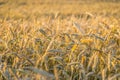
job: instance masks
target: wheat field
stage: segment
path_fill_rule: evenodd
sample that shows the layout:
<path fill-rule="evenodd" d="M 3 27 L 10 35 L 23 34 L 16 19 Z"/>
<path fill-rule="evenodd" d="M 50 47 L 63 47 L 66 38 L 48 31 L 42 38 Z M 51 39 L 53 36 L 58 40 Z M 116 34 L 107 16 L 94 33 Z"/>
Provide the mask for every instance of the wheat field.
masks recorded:
<path fill-rule="evenodd" d="M 92 1 L 86 0 L 30 0 L 0 0 L 0 80 L 120 80 L 120 0 L 90 0 Z"/>

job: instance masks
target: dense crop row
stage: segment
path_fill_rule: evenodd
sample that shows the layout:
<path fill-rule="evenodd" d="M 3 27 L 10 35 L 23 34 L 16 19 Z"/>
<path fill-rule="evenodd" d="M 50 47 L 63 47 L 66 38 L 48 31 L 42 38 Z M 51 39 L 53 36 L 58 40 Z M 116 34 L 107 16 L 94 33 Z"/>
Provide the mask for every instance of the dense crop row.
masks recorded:
<path fill-rule="evenodd" d="M 59 0 L 0 0 L 0 80 L 120 80 L 120 18 L 120 2 L 116 0 Z"/>
<path fill-rule="evenodd" d="M 23 20 L 1 20 L 0 23 L 0 60 L 1 58 L 0 73 L 1 79 L 6 79 L 10 80 L 15 79 L 33 79 L 38 80 L 38 79 L 42 80 L 46 79 L 67 80 L 108 80 L 113 80 L 118 79 L 120 75 L 120 26 L 117 19 L 110 17 L 112 18 L 96 17 L 92 16 L 91 18 L 87 19 L 87 17 L 81 18 L 70 17 L 67 19 L 59 19 L 59 17 L 55 19 L 47 18 L 43 18 L 39 20 L 32 20 L 28 22 L 29 21 Z"/>

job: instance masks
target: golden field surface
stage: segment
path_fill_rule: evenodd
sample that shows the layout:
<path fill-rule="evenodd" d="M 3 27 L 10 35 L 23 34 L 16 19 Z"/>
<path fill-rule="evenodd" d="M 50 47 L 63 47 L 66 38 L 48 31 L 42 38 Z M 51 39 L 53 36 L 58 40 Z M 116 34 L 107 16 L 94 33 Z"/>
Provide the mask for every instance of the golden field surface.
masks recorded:
<path fill-rule="evenodd" d="M 0 0 L 0 80 L 120 80 L 120 0 Z"/>

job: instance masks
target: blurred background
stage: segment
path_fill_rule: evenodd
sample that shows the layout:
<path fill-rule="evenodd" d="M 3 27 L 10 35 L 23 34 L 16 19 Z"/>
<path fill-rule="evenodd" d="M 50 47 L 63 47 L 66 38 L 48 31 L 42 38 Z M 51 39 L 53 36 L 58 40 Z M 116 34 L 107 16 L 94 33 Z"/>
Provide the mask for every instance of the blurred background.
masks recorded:
<path fill-rule="evenodd" d="M 113 16 L 119 18 L 120 16 L 120 0 L 0 0 L 0 18 L 12 18 L 16 19 L 23 18 L 28 19 L 26 18 L 34 17 L 38 18 L 46 16 L 50 16 L 55 17 L 53 16 L 58 15 L 62 17 L 63 18 L 69 16 L 74 15 L 78 17 L 87 13 L 89 13 L 95 15 L 103 15 L 107 17 L 108 16 Z"/>

